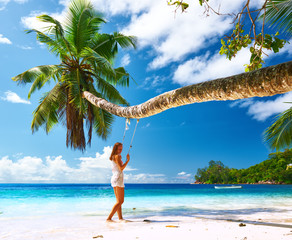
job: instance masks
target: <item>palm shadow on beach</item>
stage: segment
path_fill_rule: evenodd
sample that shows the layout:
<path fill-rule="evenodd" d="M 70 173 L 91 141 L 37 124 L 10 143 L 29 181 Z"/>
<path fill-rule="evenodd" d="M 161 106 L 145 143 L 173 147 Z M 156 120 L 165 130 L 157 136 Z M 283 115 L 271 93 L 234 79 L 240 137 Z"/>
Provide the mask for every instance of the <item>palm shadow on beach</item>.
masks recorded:
<path fill-rule="evenodd" d="M 241 215 L 249 215 L 259 213 L 281 213 L 286 211 L 287 210 L 283 210 L 274 208 L 256 208 L 236 209 L 232 209 L 228 210 L 224 209 L 203 209 L 197 208 L 177 207 L 165 207 L 161 209 L 153 211 L 149 210 L 140 210 L 136 213 L 130 212 L 126 213 L 135 216 L 143 217 L 152 216 L 177 216 L 179 215 L 193 217 L 199 216 L 226 215 L 234 215 L 232 216 Z"/>
<path fill-rule="evenodd" d="M 279 227 L 283 227 L 292 228 L 292 225 L 278 223 L 272 222 L 256 221 L 244 219 L 242 219 L 242 216 L 246 215 L 246 216 L 255 214 L 260 213 L 275 213 L 280 214 L 285 212 L 287 210 L 283 210 L 274 208 L 256 208 L 236 209 L 232 209 L 228 210 L 224 209 L 198 209 L 183 207 L 165 207 L 157 211 L 152 211 L 148 210 L 140 211 L 131 216 L 127 216 L 132 219 L 139 218 L 144 218 L 146 219 L 150 217 L 153 218 L 148 222 L 178 222 L 180 221 L 166 220 L 162 221 L 158 220 L 152 220 L 157 216 L 162 216 L 166 217 L 177 216 L 192 217 L 202 219 L 209 219 L 227 221 L 247 223 L 252 224 L 272 226 Z M 256 220 L 261 220 L 260 218 Z"/>

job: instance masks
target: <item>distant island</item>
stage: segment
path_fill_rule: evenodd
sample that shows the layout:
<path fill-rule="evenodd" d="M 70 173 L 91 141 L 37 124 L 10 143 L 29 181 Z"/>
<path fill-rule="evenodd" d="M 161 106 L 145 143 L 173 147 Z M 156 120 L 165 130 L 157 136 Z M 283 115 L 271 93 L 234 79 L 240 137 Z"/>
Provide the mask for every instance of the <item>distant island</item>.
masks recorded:
<path fill-rule="evenodd" d="M 274 153 L 269 154 L 269 158 L 261 163 L 257 164 L 246 169 L 241 169 L 229 168 L 220 161 L 211 160 L 208 167 L 198 169 L 195 176 L 196 182 L 195 180 L 194 184 L 292 184 L 292 149 L 286 149 L 282 152 Z"/>

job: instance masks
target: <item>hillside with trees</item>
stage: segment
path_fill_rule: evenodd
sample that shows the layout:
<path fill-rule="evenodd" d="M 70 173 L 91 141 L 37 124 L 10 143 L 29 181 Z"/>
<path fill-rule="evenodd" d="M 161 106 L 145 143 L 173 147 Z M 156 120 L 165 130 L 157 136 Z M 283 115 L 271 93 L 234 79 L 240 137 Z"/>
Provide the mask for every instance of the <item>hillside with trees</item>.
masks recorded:
<path fill-rule="evenodd" d="M 285 184 L 292 184 L 292 168 L 286 167 L 292 163 L 292 149 L 286 149 L 282 152 L 277 152 L 269 154 L 269 158 L 261 163 L 257 164 L 246 169 L 240 169 L 230 168 L 224 165 L 221 161 L 217 161 L 211 160 L 208 167 L 203 168 L 199 168 L 195 176 L 196 182 L 194 183 L 219 184 L 219 183 L 226 184 L 241 184 L 245 183 L 250 184 L 262 183 Z"/>

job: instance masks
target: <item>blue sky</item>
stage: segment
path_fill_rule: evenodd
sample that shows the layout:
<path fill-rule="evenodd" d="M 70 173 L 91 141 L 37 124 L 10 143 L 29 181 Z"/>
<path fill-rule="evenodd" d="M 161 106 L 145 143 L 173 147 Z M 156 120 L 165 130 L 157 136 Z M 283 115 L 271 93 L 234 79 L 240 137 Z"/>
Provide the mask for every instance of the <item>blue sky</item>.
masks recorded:
<path fill-rule="evenodd" d="M 66 130 L 60 123 L 47 136 L 43 128 L 32 135 L 30 127 L 33 111 L 37 107 L 42 94 L 52 88 L 52 84 L 33 94 L 28 101 L 27 96 L 30 86 L 18 86 L 10 78 L 28 69 L 40 65 L 58 63 L 58 59 L 49 53 L 45 47 L 37 43 L 35 34 L 25 34 L 25 29 L 42 27 L 34 16 L 44 13 L 52 15 L 62 21 L 69 0 L 0 0 L 0 19 L 1 23 L 0 34 L 1 65 L 0 108 L 1 112 L 0 125 L 0 182 L 77 182 L 110 183 L 111 171 L 109 157 L 114 142 L 122 140 L 126 119 L 115 117 L 111 135 L 106 141 L 94 136 L 90 147 L 83 153 L 66 147 Z M 221 161 L 227 166 L 237 168 L 246 168 L 267 159 L 270 150 L 262 139 L 264 130 L 272 123 L 275 116 L 290 106 L 284 102 L 292 99 L 292 94 L 288 93 L 269 97 L 262 97 L 233 101 L 215 101 L 188 105 L 168 110 L 157 115 L 140 120 L 131 152 L 131 160 L 125 172 L 125 183 L 172 182 L 193 182 L 197 168 L 206 167 L 210 160 Z M 133 1 L 128 0 L 120 1 L 114 0 L 110 1 L 92 0 L 93 4 L 104 13 L 108 23 L 103 26 L 102 32 L 120 31 L 126 34 L 138 36 L 138 48 L 134 50 L 121 50 L 115 65 L 125 67 L 139 85 L 132 82 L 129 88 L 118 88 L 122 95 L 133 105 L 139 104 L 161 93 L 187 85 L 244 72 L 244 64 L 248 63 L 249 53 L 247 49 L 242 50 L 234 60 L 228 61 L 225 57 L 218 54 L 221 37 L 228 33 L 232 27 L 230 18 L 225 18 L 212 15 L 205 18 L 202 7 L 192 5 L 186 14 L 175 13 L 164 1 L 145 0 Z M 292 48 L 288 44 L 277 54 L 269 53 L 269 58 L 265 58 L 265 66 L 272 65 L 291 60 Z M 220 8 L 226 12 L 237 11 L 242 4 L 238 1 L 226 0 Z M 125 161 L 126 155 L 135 125 L 135 121 L 131 121 L 130 128 L 127 133 L 121 160 Z M 262 1 L 255 1 L 255 6 Z M 214 1 L 215 7 L 218 1 Z"/>

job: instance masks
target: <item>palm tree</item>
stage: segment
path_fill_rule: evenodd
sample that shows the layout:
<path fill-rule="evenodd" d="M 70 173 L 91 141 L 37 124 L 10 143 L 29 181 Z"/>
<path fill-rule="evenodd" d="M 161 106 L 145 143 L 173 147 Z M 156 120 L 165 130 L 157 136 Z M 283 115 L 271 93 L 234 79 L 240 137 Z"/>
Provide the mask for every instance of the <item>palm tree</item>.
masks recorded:
<path fill-rule="evenodd" d="M 269 127 L 265 130 L 264 135 L 264 141 L 266 141 L 271 149 L 276 149 L 277 152 L 282 148 L 291 146 L 292 142 L 292 107 L 290 107 L 290 108 L 281 113 L 276 116 L 276 121 Z M 292 102 L 285 102 L 288 103 L 292 103 Z"/>
<path fill-rule="evenodd" d="M 48 15 L 41 15 L 37 17 L 40 21 L 50 25 L 41 31 L 34 29 L 28 30 L 28 33 L 35 32 L 38 41 L 46 45 L 51 53 L 55 54 L 60 60 L 60 64 L 38 66 L 28 70 L 12 78 L 18 84 L 24 85 L 28 83 L 32 83 L 28 96 L 29 99 L 32 94 L 54 79 L 55 85 L 49 92 L 46 92 L 40 100 L 39 105 L 34 111 L 31 127 L 33 133 L 43 126 L 48 134 L 54 125 L 61 121 L 67 128 L 67 132 L 66 145 L 84 151 L 86 144 L 84 130 L 84 118 L 86 121 L 86 125 L 88 129 L 88 139 L 87 144 L 91 145 L 92 133 L 93 129 L 96 134 L 104 139 L 109 135 L 114 117 L 108 112 L 100 108 L 93 107 L 89 102 L 82 97 L 82 91 L 87 91 L 101 98 L 106 99 L 114 103 L 129 106 L 129 104 L 120 94 L 114 86 L 129 86 L 129 75 L 123 67 L 113 68 L 114 60 L 118 52 L 118 47 L 127 48 L 136 46 L 136 38 L 132 36 L 126 36 L 120 33 L 106 34 L 99 32 L 101 24 L 105 22 L 104 18 L 94 9 L 92 4 L 87 0 L 73 0 L 69 6 L 65 22 L 62 25 L 59 21 Z"/>
<path fill-rule="evenodd" d="M 120 117 L 131 118 L 145 118 L 159 113 L 168 109 L 188 104 L 217 100 L 233 100 L 254 97 L 272 96 L 277 94 L 281 94 L 292 91 L 292 61 L 280 64 L 228 77 L 204 82 L 191 85 L 176 89 L 159 95 L 139 105 L 127 107 L 122 107 L 107 101 L 87 91 L 82 92 L 82 97 L 85 98 L 94 105 Z"/>

